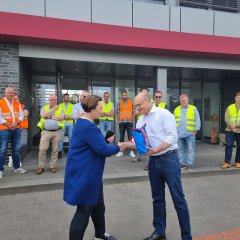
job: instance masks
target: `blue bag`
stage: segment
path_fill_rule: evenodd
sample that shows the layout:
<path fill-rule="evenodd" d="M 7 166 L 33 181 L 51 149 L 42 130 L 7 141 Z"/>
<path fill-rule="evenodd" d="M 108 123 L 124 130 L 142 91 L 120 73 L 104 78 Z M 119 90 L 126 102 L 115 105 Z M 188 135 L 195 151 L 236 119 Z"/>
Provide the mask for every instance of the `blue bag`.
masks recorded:
<path fill-rule="evenodd" d="M 148 152 L 150 150 L 146 148 L 149 147 L 151 148 L 147 135 L 145 128 L 145 125 L 139 129 L 136 129 L 138 128 L 132 130 L 132 135 L 134 139 L 135 144 L 139 155 L 141 155 Z"/>

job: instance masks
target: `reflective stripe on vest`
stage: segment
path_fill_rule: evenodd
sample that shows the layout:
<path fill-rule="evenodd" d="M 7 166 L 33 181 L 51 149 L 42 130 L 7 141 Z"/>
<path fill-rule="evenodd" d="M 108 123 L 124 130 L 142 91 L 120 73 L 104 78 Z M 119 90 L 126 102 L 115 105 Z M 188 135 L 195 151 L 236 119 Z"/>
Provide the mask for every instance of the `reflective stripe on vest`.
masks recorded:
<path fill-rule="evenodd" d="M 28 122 L 28 118 L 24 116 L 24 118 L 22 122 L 20 124 L 20 128 L 25 129 L 27 129 L 29 126 Z M 21 103 L 20 103 L 22 110 L 23 112 L 24 110 L 25 105 Z"/>
<path fill-rule="evenodd" d="M 37 125 L 42 131 L 43 127 L 43 123 L 44 124 L 46 120 L 45 118 L 41 118 Z M 55 115 L 56 117 L 60 117 L 61 115 L 61 113 L 63 109 L 59 107 L 57 111 L 55 111 Z M 64 124 L 63 121 L 58 121 L 58 125 L 60 128 L 64 128 Z M 50 108 L 50 105 L 45 105 L 44 108 L 45 112 L 48 112 Z"/>
<path fill-rule="evenodd" d="M 0 106 L 2 118 L 8 122 L 9 124 L 13 124 L 13 121 L 11 112 L 7 104 L 7 103 L 4 98 L 2 99 L 0 99 Z M 20 105 L 17 101 L 13 101 L 13 113 L 15 118 L 15 122 L 17 122 L 19 121 L 20 111 Z M 0 130 L 8 130 L 9 128 L 4 124 L 0 124 Z M 21 126 L 17 125 L 16 128 L 18 128 Z"/>
<path fill-rule="evenodd" d="M 123 100 L 120 100 L 119 118 L 118 120 L 121 121 L 132 121 L 133 113 L 132 100 L 128 99 L 127 104 L 128 105 L 125 105 Z"/>
<path fill-rule="evenodd" d="M 103 102 L 102 100 L 102 112 L 105 113 L 109 113 L 111 112 L 113 107 L 113 103 L 110 101 L 108 101 L 107 105 L 104 100 Z M 114 120 L 114 117 L 113 116 L 106 116 L 102 117 L 99 117 L 100 120 L 112 120 L 110 121 Z"/>
<path fill-rule="evenodd" d="M 68 103 L 67 110 L 65 105 L 66 104 L 62 103 L 59 105 L 59 109 L 60 108 L 64 110 L 64 115 L 66 116 L 73 117 L 73 105 L 72 103 Z M 73 124 L 73 120 L 64 120 L 61 122 L 65 122 Z"/>
<path fill-rule="evenodd" d="M 186 117 L 186 129 L 190 131 L 194 131 L 195 129 L 196 122 L 195 118 L 195 114 L 194 109 L 195 111 L 195 106 L 191 105 L 190 104 L 187 110 Z M 179 106 L 174 110 L 174 114 L 176 122 L 176 126 L 179 127 L 180 118 L 181 114 L 181 106 Z"/>
<path fill-rule="evenodd" d="M 236 104 L 232 104 L 228 107 L 230 122 L 237 125 L 238 126 L 240 126 L 240 109 L 237 114 L 236 105 Z"/>

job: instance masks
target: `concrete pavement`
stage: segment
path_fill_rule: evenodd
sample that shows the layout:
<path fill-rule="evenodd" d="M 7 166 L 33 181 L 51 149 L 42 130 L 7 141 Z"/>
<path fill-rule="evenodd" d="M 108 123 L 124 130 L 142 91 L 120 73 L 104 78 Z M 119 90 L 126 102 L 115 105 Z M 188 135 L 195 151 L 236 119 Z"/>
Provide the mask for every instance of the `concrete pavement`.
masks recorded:
<path fill-rule="evenodd" d="M 0 182 L 0 240 L 68 240 L 68 230 L 75 208 L 64 203 L 62 199 L 62 189 L 65 161 L 65 157 L 58 162 L 58 174 L 45 173 L 39 176 L 34 173 L 37 166 L 37 149 L 33 149 L 24 162 L 24 166 L 29 172 L 23 175 L 15 174 L 7 166 L 4 178 Z M 240 192 L 239 184 L 240 180 L 240 170 L 235 168 L 224 170 L 220 169 L 224 156 L 224 146 L 197 143 L 195 166 L 192 173 L 183 172 L 183 186 L 190 211 L 193 236 L 206 236 L 195 239 L 199 240 L 216 239 L 227 240 L 236 240 L 238 231 L 230 231 L 239 228 L 240 205 L 238 203 Z M 120 240 L 139 240 L 150 235 L 153 229 L 151 225 L 152 217 L 152 203 L 147 172 L 142 169 L 147 162 L 143 161 L 132 163 L 127 155 L 121 158 L 112 157 L 107 159 L 104 177 L 104 188 L 106 208 L 106 216 L 107 230 Z M 167 209 L 167 236 L 169 240 L 180 240 L 180 233 L 176 213 L 166 187 Z M 92 240 L 94 236 L 94 230 L 91 221 L 83 240 Z M 218 232 L 229 231 L 236 234 L 224 238 Z M 209 235 L 217 232 L 217 235 Z"/>

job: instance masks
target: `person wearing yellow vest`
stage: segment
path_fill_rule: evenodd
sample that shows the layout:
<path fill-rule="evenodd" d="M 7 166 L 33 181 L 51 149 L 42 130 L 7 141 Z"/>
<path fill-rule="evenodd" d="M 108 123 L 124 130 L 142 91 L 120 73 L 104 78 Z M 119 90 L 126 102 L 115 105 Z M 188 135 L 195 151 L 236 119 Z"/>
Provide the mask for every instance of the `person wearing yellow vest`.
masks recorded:
<path fill-rule="evenodd" d="M 28 117 L 29 113 L 24 104 L 19 102 L 19 98 L 18 95 L 15 95 L 13 99 L 19 103 L 20 103 L 21 108 L 23 112 L 24 119 L 23 120 L 19 125 L 20 125 L 21 132 L 20 149 L 24 146 L 28 145 L 27 144 L 28 136 L 28 132 L 27 130 L 29 126 L 28 119 Z M 9 167 L 13 167 L 13 163 L 12 156 L 9 156 L 8 168 Z M 20 167 L 22 167 L 22 163 L 20 160 Z"/>
<path fill-rule="evenodd" d="M 240 92 L 237 92 L 236 96 L 235 97 L 235 103 L 229 105 L 225 112 L 225 121 L 227 125 L 225 135 L 225 140 L 226 144 L 225 149 L 225 159 L 224 164 L 220 167 L 224 169 L 232 167 L 231 166 L 232 150 L 233 150 L 234 142 L 236 141 L 237 148 L 236 149 L 235 162 L 235 166 L 236 168 L 240 168 L 240 110 Z"/>
<path fill-rule="evenodd" d="M 114 103 L 109 100 L 110 96 L 111 95 L 107 92 L 104 92 L 103 96 L 102 107 L 102 115 L 99 117 L 100 129 L 103 135 L 104 136 L 105 136 L 107 131 L 112 129 L 112 124 L 114 120 Z"/>
<path fill-rule="evenodd" d="M 153 105 L 160 108 L 164 108 L 167 109 L 167 107 L 166 103 L 161 101 L 162 99 L 162 92 L 160 91 L 156 91 L 154 95 L 154 100 Z"/>
<path fill-rule="evenodd" d="M 63 150 L 63 144 L 64 140 L 65 132 L 67 132 L 69 143 L 70 145 L 71 135 L 72 137 L 73 123 L 73 104 L 69 102 L 69 94 L 67 93 L 66 92 L 63 96 L 63 104 L 62 102 L 59 106 L 59 108 L 63 109 L 64 113 L 64 118 L 63 123 L 64 121 L 64 128 L 62 129 L 62 133 L 61 140 L 58 146 L 58 159 L 60 159 L 62 158 Z"/>
<path fill-rule="evenodd" d="M 19 125 L 22 121 L 24 117 L 20 104 L 14 100 L 15 91 L 13 87 L 7 87 L 5 90 L 5 97 L 0 100 L 0 180 L 3 176 L 4 166 L 9 139 L 11 143 L 12 155 L 14 170 L 15 173 L 26 173 L 27 171 L 20 167 L 20 137 L 21 139 L 20 125 Z"/>
<path fill-rule="evenodd" d="M 196 133 L 200 130 L 201 124 L 199 113 L 196 107 L 192 105 L 189 104 L 189 100 L 188 95 L 184 94 L 182 94 L 179 99 L 181 105 L 176 108 L 175 107 L 174 114 L 177 128 L 178 136 L 178 143 L 179 149 L 178 147 L 179 160 L 181 165 L 181 169 L 183 170 L 192 171 L 192 166 L 194 161 Z"/>
<path fill-rule="evenodd" d="M 39 175 L 43 173 L 44 171 L 46 159 L 46 153 L 49 147 L 51 141 L 52 145 L 52 151 L 50 163 L 50 172 L 52 173 L 56 173 L 57 169 L 56 170 L 56 165 L 58 157 L 58 145 L 61 139 L 62 130 L 64 127 L 64 122 L 63 124 L 64 116 L 64 111 L 57 104 L 57 96 L 55 95 L 50 95 L 49 100 L 49 104 L 48 104 L 41 108 L 40 113 L 41 118 L 38 124 L 36 125 L 42 130 L 41 132 L 41 136 L 39 148 L 39 166 L 37 170 L 36 169 L 36 174 Z"/>
<path fill-rule="evenodd" d="M 128 138 L 129 142 L 132 136 L 133 123 L 132 123 L 134 118 L 133 103 L 133 101 L 132 100 L 128 98 L 128 94 L 126 90 L 122 90 L 124 91 L 121 91 L 121 99 L 118 106 L 117 113 L 117 118 L 119 123 L 120 141 L 120 142 L 124 142 L 125 134 L 126 129 L 127 131 Z M 130 157 L 135 158 L 135 155 L 133 151 L 131 149 L 130 153 Z M 124 155 L 122 154 L 124 153 L 120 152 L 116 155 L 116 157 L 120 157 Z"/>

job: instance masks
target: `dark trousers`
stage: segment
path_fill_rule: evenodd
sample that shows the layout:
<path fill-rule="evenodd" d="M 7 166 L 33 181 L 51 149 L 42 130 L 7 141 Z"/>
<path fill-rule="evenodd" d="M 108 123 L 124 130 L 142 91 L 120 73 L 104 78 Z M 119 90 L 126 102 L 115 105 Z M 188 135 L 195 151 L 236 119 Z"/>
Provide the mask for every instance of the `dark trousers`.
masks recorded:
<path fill-rule="evenodd" d="M 225 136 L 226 145 L 225 150 L 225 162 L 230 164 L 232 156 L 232 152 L 234 143 L 236 140 L 237 147 L 235 159 L 235 163 L 236 162 L 240 163 L 240 133 L 235 133 L 231 131 L 226 131 Z"/>
<path fill-rule="evenodd" d="M 98 201 L 96 205 L 84 205 L 82 204 L 77 206 L 77 209 L 70 226 L 70 230 L 69 239 L 72 240 L 82 240 L 89 221 L 90 215 L 91 217 L 94 225 L 95 231 L 95 235 L 96 237 L 105 233 L 106 232 L 105 225 L 105 209 L 103 191 L 103 186 L 101 186 L 99 194 Z"/>
<path fill-rule="evenodd" d="M 153 225 L 157 234 L 161 235 L 161 236 L 165 235 L 166 225 L 166 212 L 165 189 L 165 184 L 167 184 L 177 213 L 179 223 L 181 230 L 181 240 L 191 240 L 192 238 L 191 234 L 190 219 L 188 207 L 185 198 L 182 187 L 181 179 L 181 175 L 179 163 L 176 153 L 171 153 L 164 156 L 151 156 L 149 164 L 149 175 L 152 193 L 153 205 Z"/>
<path fill-rule="evenodd" d="M 119 124 L 120 138 L 120 142 L 124 142 L 125 132 L 127 129 L 128 139 L 129 140 L 130 140 L 132 135 L 133 124 L 129 122 L 122 122 L 120 123 Z"/>

